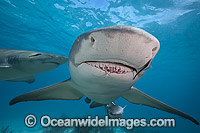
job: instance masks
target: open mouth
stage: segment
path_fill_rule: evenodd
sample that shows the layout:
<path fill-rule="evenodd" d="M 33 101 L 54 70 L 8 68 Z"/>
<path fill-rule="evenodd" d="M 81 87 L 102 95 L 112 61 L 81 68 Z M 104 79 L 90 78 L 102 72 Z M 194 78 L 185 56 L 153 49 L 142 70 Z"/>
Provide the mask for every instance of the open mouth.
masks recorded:
<path fill-rule="evenodd" d="M 125 65 L 121 63 L 107 62 L 100 62 L 91 61 L 87 62 L 83 62 L 91 66 L 101 70 L 107 73 L 111 73 L 122 74 L 131 73 L 135 71 L 137 74 L 137 70 L 134 68 L 130 66 Z"/>

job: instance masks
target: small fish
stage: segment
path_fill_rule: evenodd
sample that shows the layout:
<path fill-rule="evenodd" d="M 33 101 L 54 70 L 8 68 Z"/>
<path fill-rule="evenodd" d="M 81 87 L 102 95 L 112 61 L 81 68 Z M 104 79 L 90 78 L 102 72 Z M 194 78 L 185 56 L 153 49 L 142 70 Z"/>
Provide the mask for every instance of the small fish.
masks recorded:
<path fill-rule="evenodd" d="M 107 111 L 107 113 L 110 118 L 114 118 L 114 119 L 122 117 L 123 113 L 124 115 L 124 110 L 126 106 L 124 107 L 122 107 L 118 105 L 113 104 L 115 105 L 111 104 L 113 105 L 108 105 L 105 107 Z"/>

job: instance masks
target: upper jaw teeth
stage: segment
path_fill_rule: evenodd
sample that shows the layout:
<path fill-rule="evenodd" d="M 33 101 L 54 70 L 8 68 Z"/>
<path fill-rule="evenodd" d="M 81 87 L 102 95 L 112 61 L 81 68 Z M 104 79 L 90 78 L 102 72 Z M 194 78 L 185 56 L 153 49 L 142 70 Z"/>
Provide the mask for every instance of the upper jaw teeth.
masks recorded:
<path fill-rule="evenodd" d="M 112 63 L 98 62 L 87 62 L 87 64 L 93 67 L 95 67 L 102 70 L 106 72 L 113 73 L 121 74 L 125 74 L 129 72 L 133 72 L 133 70 L 127 67 L 120 64 Z"/>

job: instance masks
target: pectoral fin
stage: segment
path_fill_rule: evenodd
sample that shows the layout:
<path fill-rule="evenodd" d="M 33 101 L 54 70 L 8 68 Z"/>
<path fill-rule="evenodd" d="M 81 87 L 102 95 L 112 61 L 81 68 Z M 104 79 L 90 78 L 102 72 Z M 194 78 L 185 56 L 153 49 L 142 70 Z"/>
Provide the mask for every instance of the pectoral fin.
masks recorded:
<path fill-rule="evenodd" d="M 10 80 L 5 80 L 8 81 L 19 82 L 23 82 L 32 83 L 36 80 L 35 79 L 34 75 L 32 75 L 30 76 L 22 77 Z"/>
<path fill-rule="evenodd" d="M 83 95 L 77 90 L 72 86 L 74 86 L 70 79 L 65 81 L 64 81 L 54 85 L 47 87 L 34 91 L 21 95 L 13 99 L 9 104 L 11 105 L 15 104 L 19 102 L 28 101 L 32 101 L 49 100 L 54 100 L 58 99 L 67 100 L 79 100 Z"/>
<path fill-rule="evenodd" d="M 134 87 L 132 87 L 130 91 L 129 90 L 126 94 L 125 93 L 122 97 L 129 101 L 130 102 L 136 104 L 140 104 L 148 106 L 162 110 L 170 113 L 178 115 L 190 120 L 196 124 L 199 125 L 199 122 L 195 120 L 195 119 L 188 115 L 168 105 L 150 96 L 146 94 Z"/>

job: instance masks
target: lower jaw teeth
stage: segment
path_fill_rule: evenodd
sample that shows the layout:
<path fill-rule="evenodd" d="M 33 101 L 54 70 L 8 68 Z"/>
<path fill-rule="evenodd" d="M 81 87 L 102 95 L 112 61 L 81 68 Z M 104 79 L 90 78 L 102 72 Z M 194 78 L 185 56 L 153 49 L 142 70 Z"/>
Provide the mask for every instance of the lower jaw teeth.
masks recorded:
<path fill-rule="evenodd" d="M 125 74 L 129 72 L 133 72 L 130 70 L 125 70 L 128 68 L 124 68 L 125 67 L 121 66 L 122 67 L 114 65 L 113 64 L 109 64 L 105 65 L 107 64 L 102 64 L 88 63 L 90 66 L 95 67 L 102 70 L 103 71 L 105 71 L 107 73 L 112 73 L 121 74 Z M 123 68 L 123 69 L 121 68 L 123 67 Z"/>

